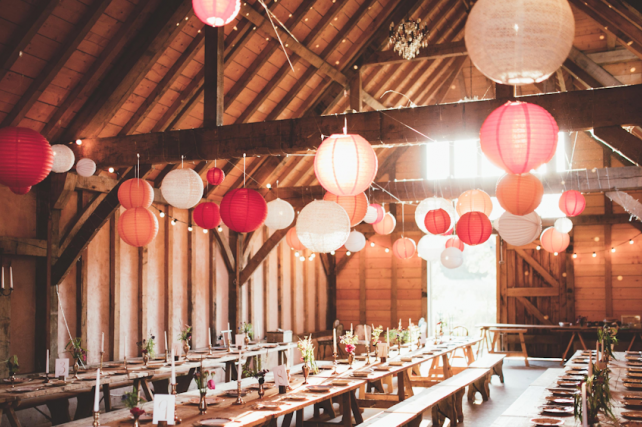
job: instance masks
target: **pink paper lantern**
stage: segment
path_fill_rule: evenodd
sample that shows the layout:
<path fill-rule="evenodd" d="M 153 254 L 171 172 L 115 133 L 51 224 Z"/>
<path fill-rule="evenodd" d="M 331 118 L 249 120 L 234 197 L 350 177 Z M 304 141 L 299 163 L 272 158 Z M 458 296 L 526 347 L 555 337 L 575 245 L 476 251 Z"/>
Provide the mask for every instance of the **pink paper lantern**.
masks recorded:
<path fill-rule="evenodd" d="M 379 223 L 373 224 L 373 229 L 377 234 L 386 235 L 391 234 L 394 230 L 396 226 L 396 218 L 389 212 L 385 214 L 383 219 Z"/>
<path fill-rule="evenodd" d="M 458 249 L 463 252 L 465 248 L 465 246 L 463 242 L 457 237 L 452 237 L 446 241 L 445 246 L 447 248 L 454 247 Z"/>
<path fill-rule="evenodd" d="M 559 202 L 560 211 L 561 209 L 567 216 L 572 217 L 579 215 L 583 212 L 586 206 L 586 201 L 583 195 L 579 191 L 573 190 L 569 190 L 562 193 Z"/>
<path fill-rule="evenodd" d="M 402 237 L 394 242 L 393 247 L 393 252 L 395 256 L 400 259 L 408 259 L 415 255 L 416 249 L 416 243 L 411 239 L 406 237 Z"/>
<path fill-rule="evenodd" d="M 261 195 L 255 190 L 244 188 L 229 191 L 223 198 L 220 205 L 221 218 L 228 228 L 235 231 L 245 233 L 254 231 L 262 225 L 267 216 L 267 204 Z"/>
<path fill-rule="evenodd" d="M 192 0 L 193 9 L 196 16 L 205 24 L 214 27 L 221 27 L 231 22 L 238 14 L 240 10 L 241 4 L 240 0 Z"/>
<path fill-rule="evenodd" d="M 22 195 L 27 193 L 33 186 L 45 179 L 52 169 L 54 158 L 53 150 L 47 140 L 37 132 L 28 128 L 20 127 L 5 127 L 0 130 L 0 184 L 7 186 L 16 194 Z"/>
<path fill-rule="evenodd" d="M 566 250 L 570 243 L 570 237 L 568 233 L 562 233 L 558 231 L 553 227 L 549 227 L 543 231 L 540 237 L 540 243 L 541 247 L 547 251 L 556 255 L 561 252 Z"/>

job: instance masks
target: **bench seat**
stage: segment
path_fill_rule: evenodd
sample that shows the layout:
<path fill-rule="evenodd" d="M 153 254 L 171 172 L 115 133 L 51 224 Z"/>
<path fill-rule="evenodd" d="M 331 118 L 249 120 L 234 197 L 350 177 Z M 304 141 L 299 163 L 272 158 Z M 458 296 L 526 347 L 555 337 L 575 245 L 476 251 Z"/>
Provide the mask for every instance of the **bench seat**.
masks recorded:
<path fill-rule="evenodd" d="M 491 370 L 491 375 L 495 375 L 499 376 L 501 383 L 504 383 L 503 366 L 503 362 L 506 355 L 504 354 L 494 354 L 490 353 L 483 356 L 484 357 L 479 358 L 468 367 L 473 368 L 485 368 Z"/>

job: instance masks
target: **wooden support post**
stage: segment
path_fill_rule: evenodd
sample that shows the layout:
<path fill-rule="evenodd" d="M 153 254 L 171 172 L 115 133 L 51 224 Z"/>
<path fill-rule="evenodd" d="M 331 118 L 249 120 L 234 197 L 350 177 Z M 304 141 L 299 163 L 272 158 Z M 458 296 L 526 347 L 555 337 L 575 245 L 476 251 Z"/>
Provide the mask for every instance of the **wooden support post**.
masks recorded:
<path fill-rule="evenodd" d="M 148 297 L 149 288 L 148 261 L 148 247 L 140 247 L 138 251 L 138 315 L 137 335 L 140 341 L 148 329 L 149 310 Z M 171 339 L 169 334 L 171 329 L 168 328 L 168 340 Z M 127 343 L 128 350 L 133 347 Z M 130 352 L 127 356 L 131 356 L 131 349 Z M 168 316 L 166 311 L 164 316 Z M 167 317 L 163 320 L 167 321 Z M 166 292 L 167 290 L 167 283 L 166 285 Z M 167 322 L 165 324 L 167 329 Z"/>
<path fill-rule="evenodd" d="M 309 289 L 308 270 L 309 264 L 307 251 L 303 251 L 303 255 L 306 260 L 302 261 L 303 273 L 303 323 L 302 321 L 304 331 L 309 331 L 309 320 L 308 299 Z"/>
<path fill-rule="evenodd" d="M 284 245 L 280 243 L 277 247 L 277 323 L 276 328 L 283 328 L 284 323 L 282 317 L 282 306 L 284 298 L 283 273 L 283 255 Z"/>
<path fill-rule="evenodd" d="M 320 257 L 315 257 L 313 267 L 314 265 L 314 274 L 315 282 L 314 291 L 315 295 L 314 314 L 314 318 L 315 320 L 314 325 L 315 331 L 321 331 L 320 320 L 319 292 L 320 279 L 319 281 L 320 270 L 318 265 L 322 262 Z"/>
<path fill-rule="evenodd" d="M 187 319 L 188 325 L 194 325 L 195 323 L 194 310 L 198 303 L 197 299 L 196 284 L 196 232 L 193 230 L 187 233 L 187 270 Z M 188 223 L 193 227 L 192 221 L 191 220 L 192 210 L 189 211 Z"/>
<path fill-rule="evenodd" d="M 398 268 L 397 263 L 397 256 L 392 256 L 391 288 L 391 314 L 390 327 L 393 328 L 397 325 L 398 320 L 397 293 L 398 282 L 397 279 L 397 272 Z M 396 241 L 398 238 L 398 233 L 393 233 L 391 236 L 392 242 Z"/>
<path fill-rule="evenodd" d="M 266 333 L 268 329 L 267 322 L 268 324 L 268 316 L 267 314 L 269 305 L 270 295 L 270 268 L 269 253 L 265 258 L 263 265 L 263 281 L 262 285 L 263 289 L 263 304 L 262 311 L 263 309 L 262 318 L 263 319 L 262 326 L 262 336 L 266 336 Z M 263 226 L 263 243 L 265 244 L 268 239 L 269 230 L 267 226 Z M 276 246 L 277 250 L 278 252 L 278 246 Z"/>
<path fill-rule="evenodd" d="M 337 300 L 336 273 L 336 257 L 333 255 L 328 255 L 327 260 L 328 260 L 329 270 L 327 285 L 327 296 L 326 319 L 326 329 L 332 329 L 337 316 L 336 306 Z"/>
<path fill-rule="evenodd" d="M 574 321 L 576 317 L 575 316 L 575 300 L 574 283 L 575 285 L 574 276 L 574 264 L 573 259 L 570 253 L 567 253 L 566 260 L 566 287 L 567 309 L 567 321 Z M 571 247 L 573 244 L 573 230 L 571 230 Z"/>
<path fill-rule="evenodd" d="M 365 325 L 367 324 L 366 315 L 366 284 L 367 254 L 367 247 L 358 252 L 359 262 L 359 318 L 360 324 Z"/>
<path fill-rule="evenodd" d="M 427 324 L 431 324 L 428 317 L 428 290 L 429 270 L 428 261 L 422 259 L 421 262 L 421 316 L 426 320 Z"/>
<path fill-rule="evenodd" d="M 359 70 L 355 73 L 355 77 L 350 81 L 350 108 L 357 112 L 362 112 L 362 100 L 363 96 L 362 81 L 361 70 Z"/>
<path fill-rule="evenodd" d="M 165 278 L 165 326 L 168 336 L 168 343 L 175 343 L 177 339 L 176 333 L 174 329 L 174 290 L 173 267 L 174 230 L 175 227 L 171 225 L 172 218 L 174 213 L 172 205 L 168 205 L 165 223 L 165 251 L 164 256 Z"/>
<path fill-rule="evenodd" d="M 110 220 L 110 311 L 109 344 L 111 352 L 105 356 L 105 360 L 121 360 L 120 341 L 121 330 L 120 315 L 121 311 L 120 288 L 120 238 L 117 232 L 117 226 L 120 215 L 120 211 L 118 208 Z"/>
<path fill-rule="evenodd" d="M 209 298 L 210 318 L 209 323 L 211 331 L 214 335 L 211 342 L 215 343 L 218 337 L 217 320 L 217 252 L 218 250 L 216 237 L 215 239 L 216 230 L 211 230 L 209 233 L 209 249 L 210 253 L 209 266 L 209 288 L 210 294 Z"/>
<path fill-rule="evenodd" d="M 293 250 L 290 250 L 290 314 L 291 314 L 290 318 L 291 330 L 296 333 L 298 322 L 297 323 L 296 303 L 295 305 L 296 299 L 297 278 L 296 269 L 296 264 L 298 260 Z"/>
<path fill-rule="evenodd" d="M 609 318 L 613 316 L 613 298 L 612 275 L 612 258 L 611 254 L 612 240 L 612 225 L 608 224 L 604 226 L 604 234 L 605 274 L 604 278 L 605 282 L 605 293 L 606 317 Z M 604 196 L 604 211 L 605 215 L 609 216 L 613 214 L 613 201 L 608 197 Z M 611 166 L 611 151 L 605 146 L 603 149 L 603 165 L 605 168 Z"/>
<path fill-rule="evenodd" d="M 89 252 L 88 248 L 85 248 L 82 253 L 80 260 L 79 271 L 79 276 L 78 274 L 79 281 L 77 285 L 80 289 L 81 300 L 80 315 L 81 320 L 80 327 L 80 332 L 81 344 L 86 350 L 88 343 L 88 311 L 89 309 L 88 304 L 89 300 L 88 283 L 88 268 Z"/>
<path fill-rule="evenodd" d="M 225 36 L 224 31 L 224 27 L 211 27 L 207 24 L 204 28 L 205 34 L 204 96 L 204 126 L 219 126 L 223 125 L 224 106 L 224 41 Z"/>
<path fill-rule="evenodd" d="M 242 264 L 242 237 L 237 233 L 229 229 L 229 246 L 236 259 L 234 271 L 229 275 L 228 290 L 228 320 L 234 332 L 241 323 L 242 309 L 242 299 L 240 293 L 240 268 Z"/>

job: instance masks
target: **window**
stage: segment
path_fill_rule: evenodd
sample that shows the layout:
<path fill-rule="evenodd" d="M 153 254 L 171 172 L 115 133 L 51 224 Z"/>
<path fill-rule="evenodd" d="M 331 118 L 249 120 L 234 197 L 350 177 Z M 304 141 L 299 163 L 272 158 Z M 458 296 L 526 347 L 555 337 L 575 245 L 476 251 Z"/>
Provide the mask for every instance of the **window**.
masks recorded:
<path fill-rule="evenodd" d="M 454 146 L 455 160 L 454 165 L 454 178 L 472 178 L 478 176 L 478 160 L 481 153 L 478 140 L 469 140 L 467 141 L 455 141 Z"/>
<path fill-rule="evenodd" d="M 449 142 L 434 142 L 426 146 L 427 169 L 427 179 L 434 180 L 447 179 L 450 175 L 450 146 Z"/>

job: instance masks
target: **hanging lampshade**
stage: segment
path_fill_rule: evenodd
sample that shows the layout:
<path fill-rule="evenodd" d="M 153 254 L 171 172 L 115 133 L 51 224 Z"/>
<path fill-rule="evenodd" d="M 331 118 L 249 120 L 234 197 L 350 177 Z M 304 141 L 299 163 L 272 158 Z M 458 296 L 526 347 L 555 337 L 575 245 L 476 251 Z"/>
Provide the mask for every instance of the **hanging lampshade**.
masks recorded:
<path fill-rule="evenodd" d="M 493 111 L 485 120 L 480 131 L 480 143 L 482 152 L 491 162 L 508 173 L 515 174 L 526 173 L 551 160 L 556 151 L 558 136 L 558 127 L 554 118 L 544 109 L 538 105 L 522 102 L 508 102 Z"/>
<path fill-rule="evenodd" d="M 530 243 L 537 239 L 541 232 L 542 228 L 542 224 L 541 219 L 535 211 L 523 216 L 514 215 L 509 212 L 504 212 L 498 220 L 498 231 L 501 237 L 508 243 L 514 246 L 522 246 Z"/>
<path fill-rule="evenodd" d="M 365 191 L 375 178 L 378 168 L 378 159 L 376 154 L 369 142 L 359 135 L 353 135 L 335 134 L 324 140 L 317 150 L 314 160 L 314 170 L 319 183 L 328 191 L 339 196 L 354 196 Z"/>
<path fill-rule="evenodd" d="M 92 160 L 88 158 L 83 158 L 78 161 L 76 165 L 76 171 L 80 176 L 85 177 L 89 177 L 93 176 L 96 171 L 96 163 Z"/>
<path fill-rule="evenodd" d="M 225 178 L 225 174 L 223 170 L 217 167 L 215 167 L 208 170 L 206 177 L 207 180 L 210 185 L 219 185 L 223 182 Z"/>
<path fill-rule="evenodd" d="M 465 248 L 465 246 L 463 242 L 457 237 L 453 237 L 451 238 L 450 238 L 446 241 L 445 246 L 446 248 L 453 247 L 454 247 L 458 249 L 463 252 Z"/>
<path fill-rule="evenodd" d="M 575 34 L 575 25 L 574 16 L 567 0 L 523 0 L 517 1 L 495 0 L 480 0 L 475 3 L 468 17 L 465 29 L 465 43 L 471 61 L 482 73 L 495 82 L 510 85 L 523 85 L 542 82 L 562 66 L 570 52 Z"/>
<path fill-rule="evenodd" d="M 159 227 L 158 221 L 155 215 L 146 208 L 139 207 L 137 208 L 127 209 L 124 213 L 120 215 L 117 226 L 119 235 L 124 242 L 135 247 L 147 246 L 157 235 Z"/>
<path fill-rule="evenodd" d="M 492 232 L 492 226 L 487 216 L 480 212 L 470 212 L 463 215 L 459 220 L 457 224 L 457 234 L 460 240 L 471 246 L 481 244 L 488 240 Z"/>
<path fill-rule="evenodd" d="M 540 205 L 543 195 L 544 188 L 538 178 L 529 173 L 518 175 L 514 175 L 508 174 L 502 177 L 497 184 L 496 189 L 496 197 L 502 208 L 515 215 L 521 216 L 526 215 L 532 212 Z"/>
<path fill-rule="evenodd" d="M 42 181 L 51 171 L 54 159 L 53 151 L 47 140 L 37 132 L 27 128 L 19 127 L 5 127 L 0 130 L 0 184 L 7 186 L 16 194 L 24 194 L 29 191 L 32 186 Z"/>
<path fill-rule="evenodd" d="M 353 253 L 361 251 L 365 247 L 366 243 L 366 239 L 364 235 L 360 232 L 356 231 L 352 231 L 349 235 L 348 239 L 344 245 L 347 250 L 353 252 Z"/>
<path fill-rule="evenodd" d="M 400 259 L 408 259 L 412 257 L 415 253 L 417 248 L 415 242 L 411 239 L 406 237 L 402 237 L 394 242 L 393 247 L 393 252 L 395 256 Z"/>
<path fill-rule="evenodd" d="M 335 202 L 345 209 L 350 219 L 351 225 L 353 227 L 360 223 L 364 218 L 368 209 L 368 201 L 367 196 L 363 193 L 358 194 L 355 196 L 338 196 L 328 192 L 324 196 L 323 200 Z"/>
<path fill-rule="evenodd" d="M 291 249 L 296 251 L 300 251 L 305 249 L 305 248 L 300 241 L 296 233 L 296 228 L 294 227 L 289 230 L 288 231 L 286 235 L 286 242 Z"/>
<path fill-rule="evenodd" d="M 442 209 L 436 209 L 428 212 L 424 220 L 424 224 L 428 232 L 432 234 L 442 234 L 446 232 L 450 229 L 451 225 L 450 217 L 446 211 Z"/>
<path fill-rule="evenodd" d="M 567 216 L 572 217 L 579 215 L 583 212 L 586 206 L 586 201 L 583 195 L 579 191 L 573 190 L 569 190 L 562 193 L 559 202 L 560 211 L 561 209 Z"/>
<path fill-rule="evenodd" d="M 153 201 L 154 194 L 152 186 L 145 179 L 133 178 L 122 183 L 118 190 L 118 199 L 121 205 L 126 209 L 141 207 L 147 208 L 150 207 Z"/>
<path fill-rule="evenodd" d="M 561 233 L 553 227 L 549 227 L 542 232 L 540 239 L 540 244 L 542 248 L 551 253 L 557 254 L 566 250 L 570 243 L 570 236 L 566 233 Z"/>
<path fill-rule="evenodd" d="M 240 11 L 241 4 L 240 0 L 192 0 L 193 9 L 195 14 L 204 24 L 214 27 L 221 27 L 233 21 Z"/>
<path fill-rule="evenodd" d="M 427 261 L 435 261 L 439 260 L 442 252 L 444 248 L 445 237 L 428 234 L 422 237 L 419 241 L 417 245 L 417 252 L 419 257 Z"/>
<path fill-rule="evenodd" d="M 322 200 L 316 200 L 305 206 L 301 211 L 297 220 L 296 229 L 298 238 L 305 247 L 313 252 L 322 253 L 327 253 L 335 251 L 345 244 L 350 234 L 350 221 L 348 215 L 344 209 L 336 203 Z"/>
<path fill-rule="evenodd" d="M 415 211 L 415 220 L 418 227 L 425 233 L 429 233 L 425 225 L 425 218 L 428 212 L 432 210 L 441 209 L 445 210 L 449 214 L 451 226 L 455 224 L 457 220 L 457 214 L 451 202 L 443 198 L 431 197 L 432 198 L 427 198 L 420 202 Z"/>
<path fill-rule="evenodd" d="M 396 226 L 396 218 L 388 211 L 384 216 L 384 217 L 381 221 L 373 225 L 374 230 L 377 234 L 386 235 L 391 234 L 394 230 Z"/>
<path fill-rule="evenodd" d="M 563 217 L 564 218 L 559 218 L 555 221 L 554 226 L 554 227 L 558 232 L 563 233 L 568 233 L 572 230 L 573 226 L 573 222 L 569 218 Z"/>
<path fill-rule="evenodd" d="M 267 216 L 267 204 L 261 195 L 257 191 L 245 188 L 240 188 L 227 192 L 223 198 L 220 205 L 220 211 L 222 219 L 228 228 L 235 231 L 245 233 L 254 231 L 262 225 Z"/>
<path fill-rule="evenodd" d="M 266 226 L 274 230 L 286 229 L 293 222 L 295 215 L 294 209 L 291 204 L 284 200 L 278 198 L 267 203 L 267 215 L 265 221 Z"/>
<path fill-rule="evenodd" d="M 197 205 L 203 196 L 203 182 L 198 174 L 193 169 L 175 169 L 168 173 L 163 180 L 161 186 L 161 193 L 168 203 L 173 206 L 180 209 L 189 209 Z"/>
<path fill-rule="evenodd" d="M 370 224 L 375 224 L 379 222 L 384 218 L 385 212 L 382 206 L 378 204 L 370 204 L 367 211 L 366 215 L 363 220 L 363 221 Z"/>
<path fill-rule="evenodd" d="M 73 152 L 70 148 L 65 145 L 60 144 L 56 144 L 51 147 L 53 151 L 54 158 L 53 159 L 52 171 L 56 173 L 64 173 L 69 171 L 73 167 L 75 160 L 75 156 Z"/>
<path fill-rule="evenodd" d="M 450 247 L 443 250 L 440 257 L 443 266 L 449 269 L 459 268 L 463 263 L 463 252 L 455 247 Z"/>
<path fill-rule="evenodd" d="M 482 190 L 468 190 L 461 194 L 457 200 L 456 209 L 458 215 L 461 216 L 468 212 L 477 211 L 484 213 L 486 216 L 490 216 L 493 208 L 492 202 L 490 196 Z"/>
<path fill-rule="evenodd" d="M 215 203 L 211 202 L 203 202 L 198 205 L 193 211 L 192 216 L 195 224 L 201 228 L 210 230 L 215 228 L 219 226 L 221 222 L 221 217 L 220 213 L 219 208 Z"/>

